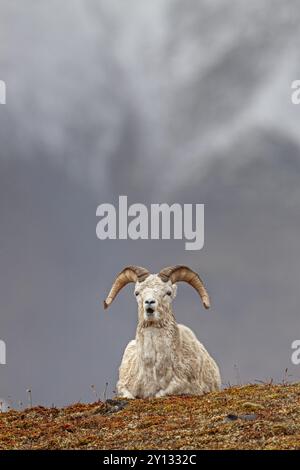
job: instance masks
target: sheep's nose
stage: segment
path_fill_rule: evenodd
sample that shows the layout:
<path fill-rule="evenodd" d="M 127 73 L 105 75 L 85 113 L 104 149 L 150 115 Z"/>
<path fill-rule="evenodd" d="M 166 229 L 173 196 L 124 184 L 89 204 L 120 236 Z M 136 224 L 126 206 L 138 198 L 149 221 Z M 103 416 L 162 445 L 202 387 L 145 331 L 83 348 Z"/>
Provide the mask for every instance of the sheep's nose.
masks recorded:
<path fill-rule="evenodd" d="M 145 302 L 145 306 L 147 306 L 147 307 L 152 305 L 156 303 L 157 302 L 153 299 L 146 299 Z"/>
<path fill-rule="evenodd" d="M 145 299 L 144 304 L 145 311 L 148 318 L 152 317 L 155 311 L 155 308 L 156 300 L 152 298 L 147 298 L 149 299 Z"/>

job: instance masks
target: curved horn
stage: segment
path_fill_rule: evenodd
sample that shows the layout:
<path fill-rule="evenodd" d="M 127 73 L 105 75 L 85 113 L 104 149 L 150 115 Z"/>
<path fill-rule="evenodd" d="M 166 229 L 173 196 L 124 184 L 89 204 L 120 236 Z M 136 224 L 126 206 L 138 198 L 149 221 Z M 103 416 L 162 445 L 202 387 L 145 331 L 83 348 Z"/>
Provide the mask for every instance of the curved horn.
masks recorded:
<path fill-rule="evenodd" d="M 117 295 L 122 288 L 126 285 L 131 282 L 137 282 L 137 281 L 141 282 L 145 280 L 149 275 L 149 271 L 142 267 L 136 266 L 127 266 L 118 274 L 104 303 L 105 310 L 110 305 Z"/>
<path fill-rule="evenodd" d="M 200 296 L 202 300 L 203 305 L 207 310 L 210 306 L 210 299 L 202 280 L 196 272 L 192 271 L 189 267 L 180 265 L 175 266 L 167 267 L 161 270 L 158 276 L 166 283 L 169 279 L 173 283 L 180 282 L 178 281 L 183 281 L 188 283 L 197 291 Z"/>

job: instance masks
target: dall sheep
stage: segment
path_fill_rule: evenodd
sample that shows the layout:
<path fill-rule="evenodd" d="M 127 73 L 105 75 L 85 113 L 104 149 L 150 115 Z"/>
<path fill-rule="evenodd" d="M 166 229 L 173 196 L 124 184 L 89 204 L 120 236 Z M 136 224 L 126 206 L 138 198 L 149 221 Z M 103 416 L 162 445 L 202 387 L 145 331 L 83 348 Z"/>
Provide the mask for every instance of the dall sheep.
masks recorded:
<path fill-rule="evenodd" d="M 219 390 L 221 385 L 219 369 L 217 365 L 205 348 L 198 340 L 191 329 L 181 324 L 177 324 L 172 309 L 171 302 L 175 298 L 177 289 L 176 282 L 184 281 L 191 285 L 199 294 L 205 308 L 210 308 L 210 299 L 202 281 L 196 272 L 185 266 L 174 266 L 163 269 L 157 274 L 150 274 L 148 270 L 137 266 L 128 266 L 118 274 L 104 303 L 104 309 L 109 306 L 122 288 L 130 282 L 135 282 L 135 294 L 138 305 L 138 322 L 135 339 L 129 342 L 125 350 L 119 371 L 119 379 L 117 385 L 117 392 L 120 397 L 131 398 L 161 397 L 169 395 L 201 395 L 207 392 Z"/>

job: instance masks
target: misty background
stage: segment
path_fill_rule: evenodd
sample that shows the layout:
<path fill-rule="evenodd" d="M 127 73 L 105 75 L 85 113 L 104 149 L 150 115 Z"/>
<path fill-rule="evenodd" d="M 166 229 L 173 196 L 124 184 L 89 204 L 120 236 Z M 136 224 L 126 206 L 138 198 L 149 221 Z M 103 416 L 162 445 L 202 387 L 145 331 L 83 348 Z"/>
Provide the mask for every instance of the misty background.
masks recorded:
<path fill-rule="evenodd" d="M 94 401 L 93 384 L 101 399 L 108 382 L 107 395 L 112 397 L 123 350 L 135 334 L 137 311 L 132 285 L 123 290 L 108 311 L 103 311 L 102 303 L 116 274 L 127 264 L 138 264 L 155 273 L 167 265 L 186 264 L 201 274 L 212 297 L 212 310 L 205 312 L 194 289 L 180 283 L 174 309 L 177 320 L 191 327 L 219 364 L 224 385 L 259 380 L 300 380 L 300 367 L 291 365 L 291 342 L 299 338 L 300 218 L 300 107 L 291 103 L 291 82 L 300 78 L 300 2 L 220 0 L 154 0 L 150 2 L 138 0 L 51 0 L 0 0 L 0 79 L 7 83 L 7 104 L 0 107 L 0 339 L 7 343 L 7 365 L 0 365 L 0 397 L 12 406 L 28 405 L 27 389 L 31 388 L 33 404 L 64 405 L 78 400 Z M 116 204 L 120 194 L 128 195 L 128 203 L 205 203 L 205 247 L 200 251 L 184 251 L 184 241 L 101 241 L 96 238 L 96 206 L 105 202 Z"/>

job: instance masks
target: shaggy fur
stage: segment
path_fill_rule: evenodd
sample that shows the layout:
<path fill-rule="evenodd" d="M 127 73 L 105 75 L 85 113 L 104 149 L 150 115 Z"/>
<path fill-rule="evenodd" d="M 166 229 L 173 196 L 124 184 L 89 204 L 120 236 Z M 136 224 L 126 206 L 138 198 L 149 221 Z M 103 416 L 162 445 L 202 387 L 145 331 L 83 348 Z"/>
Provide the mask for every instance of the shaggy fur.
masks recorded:
<path fill-rule="evenodd" d="M 160 397 L 168 395 L 178 395 L 182 394 L 201 395 L 207 392 L 219 390 L 221 383 L 219 369 L 215 362 L 195 336 L 191 329 L 183 325 L 177 324 L 172 310 L 171 303 L 176 296 L 177 286 L 169 281 L 164 283 L 158 275 L 150 275 L 145 281 L 136 283 L 135 291 L 138 303 L 138 324 L 136 334 L 136 338 L 129 343 L 125 350 L 119 372 L 119 380 L 117 384 L 117 391 L 119 396 L 130 398 Z M 145 300 L 150 298 L 156 300 L 154 316 L 148 319 L 145 309 Z"/>

